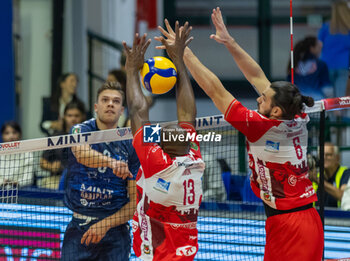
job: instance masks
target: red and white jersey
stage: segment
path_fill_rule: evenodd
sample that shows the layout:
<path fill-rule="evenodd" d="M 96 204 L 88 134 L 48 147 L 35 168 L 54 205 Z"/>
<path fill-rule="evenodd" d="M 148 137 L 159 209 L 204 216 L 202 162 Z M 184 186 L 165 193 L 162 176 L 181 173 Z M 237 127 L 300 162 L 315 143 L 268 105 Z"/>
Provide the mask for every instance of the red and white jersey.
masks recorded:
<path fill-rule="evenodd" d="M 249 166 L 252 171 L 251 178 L 251 187 L 256 196 L 260 197 L 266 204 L 273 208 L 281 210 L 286 210 L 302 206 L 318 200 L 308 175 L 307 154 L 307 142 L 308 136 L 307 125 L 309 118 L 307 114 L 298 115 L 292 120 L 280 120 L 270 119 L 254 111 L 247 109 L 238 101 L 234 99 L 228 108 L 225 114 L 225 119 L 234 127 L 245 135 L 247 139 L 247 148 L 249 159 Z"/>
<path fill-rule="evenodd" d="M 190 256 L 194 257 L 198 249 L 196 222 L 202 197 L 202 181 L 201 181 L 205 166 L 200 153 L 199 143 L 196 141 L 191 142 L 191 148 L 188 155 L 172 158 L 166 153 L 161 148 L 157 143 L 143 143 L 143 127 L 134 136 L 133 145 L 139 158 L 141 166 L 136 179 L 137 189 L 137 208 L 133 220 L 133 226 L 134 240 L 133 247 L 136 255 L 146 260 L 158 260 L 157 257 L 165 257 L 169 260 L 174 260 L 176 256 L 184 258 L 183 253 L 187 253 Z M 190 233 L 186 232 L 187 236 L 192 235 L 187 240 L 185 235 L 182 240 L 168 240 L 160 234 L 181 234 L 181 231 L 191 229 Z M 194 127 L 187 123 L 182 123 L 181 126 L 191 133 L 195 131 Z M 168 232 L 176 227 L 177 232 L 172 233 Z M 157 240 L 153 240 L 153 232 L 155 236 Z M 163 246 L 171 242 L 172 245 Z M 188 245 L 191 240 L 192 244 Z"/>

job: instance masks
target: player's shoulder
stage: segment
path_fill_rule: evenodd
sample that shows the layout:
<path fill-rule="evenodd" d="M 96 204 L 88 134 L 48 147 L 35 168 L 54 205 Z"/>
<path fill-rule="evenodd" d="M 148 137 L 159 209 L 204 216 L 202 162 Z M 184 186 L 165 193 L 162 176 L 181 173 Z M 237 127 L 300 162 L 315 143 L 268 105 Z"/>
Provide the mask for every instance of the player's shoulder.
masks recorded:
<path fill-rule="evenodd" d="M 125 150 L 132 151 L 134 150 L 134 148 L 132 144 L 132 139 L 128 139 L 124 140 L 114 141 L 114 145 L 117 146 L 124 148 Z"/>
<path fill-rule="evenodd" d="M 89 120 L 87 120 L 79 124 L 75 125 L 72 127 L 71 132 L 72 134 L 86 132 L 92 131 L 96 131 L 97 129 L 96 120 L 97 119 L 93 118 Z"/>

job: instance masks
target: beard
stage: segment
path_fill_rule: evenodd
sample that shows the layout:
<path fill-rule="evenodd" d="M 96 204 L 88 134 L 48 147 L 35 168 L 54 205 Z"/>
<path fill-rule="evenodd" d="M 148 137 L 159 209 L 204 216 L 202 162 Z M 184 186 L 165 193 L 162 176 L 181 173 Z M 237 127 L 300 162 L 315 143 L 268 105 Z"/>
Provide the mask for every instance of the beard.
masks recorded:
<path fill-rule="evenodd" d="M 270 108 L 266 111 L 261 111 L 260 108 L 260 104 L 259 103 L 257 104 L 258 108 L 258 113 L 259 113 L 264 116 L 268 118 L 270 118 L 271 114 L 271 112 L 272 108 Z"/>

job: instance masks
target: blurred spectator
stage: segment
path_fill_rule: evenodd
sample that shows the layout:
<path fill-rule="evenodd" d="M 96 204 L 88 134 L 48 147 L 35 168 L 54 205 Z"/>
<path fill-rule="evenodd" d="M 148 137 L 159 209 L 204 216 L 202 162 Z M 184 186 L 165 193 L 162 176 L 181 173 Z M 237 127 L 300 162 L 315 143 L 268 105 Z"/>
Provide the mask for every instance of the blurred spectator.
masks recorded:
<path fill-rule="evenodd" d="M 44 151 L 40 160 L 40 165 L 42 169 L 49 171 L 50 175 L 49 177 L 42 178 L 38 183 L 38 187 L 46 188 L 51 189 L 58 189 L 61 178 L 61 175 L 67 165 L 68 160 L 67 155 L 67 147 L 62 149 L 48 150 Z M 63 125 L 63 131 L 57 131 L 52 135 L 64 135 L 69 134 L 71 129 L 73 126 L 82 122 L 86 119 L 86 114 L 84 104 L 78 101 L 68 103 L 64 110 Z"/>
<path fill-rule="evenodd" d="M 56 89 L 56 93 L 51 97 L 43 97 L 43 109 L 42 113 L 41 130 L 49 136 L 54 134 L 55 132 L 59 132 L 63 131 L 63 119 L 65 106 L 70 102 L 75 102 L 77 101 L 82 102 L 76 95 L 76 91 L 78 80 L 77 76 L 72 73 L 68 73 L 61 75 L 58 81 L 58 85 Z"/>
<path fill-rule="evenodd" d="M 312 36 L 308 36 L 302 40 L 297 43 L 294 48 L 294 64 L 295 68 L 294 75 L 294 82 L 298 87 L 302 94 L 313 97 L 316 101 L 327 97 L 332 97 L 333 93 L 332 87 L 330 82 L 328 68 L 325 62 L 321 61 L 319 58 L 322 48 L 322 44 L 316 37 Z M 290 74 L 291 66 L 289 61 L 288 70 L 288 74 L 287 80 L 291 82 L 291 76 Z"/>
<path fill-rule="evenodd" d="M 22 153 L 5 155 L 0 156 L 0 185 L 8 185 L 22 187 L 29 186 L 33 184 L 34 176 L 34 172 L 33 167 L 34 157 L 31 152 Z M 1 128 L 2 142 L 15 142 L 21 140 L 22 135 L 22 131 L 20 126 L 17 122 L 11 121 L 3 124 Z"/>
<path fill-rule="evenodd" d="M 345 95 L 346 91 L 346 85 L 348 74 L 350 51 L 350 36 L 349 32 L 350 28 L 350 12 L 349 5 L 344 1 L 338 1 L 332 4 L 332 10 L 331 21 L 323 24 L 323 25 L 319 32 L 318 38 L 323 44 L 321 59 L 326 62 L 330 73 L 330 79 L 334 89 L 334 93 L 335 97 L 341 97 Z"/>
<path fill-rule="evenodd" d="M 107 81 L 114 82 L 119 82 L 121 85 L 124 92 L 127 90 L 125 90 L 126 86 L 126 74 L 124 70 L 118 69 L 114 69 L 110 71 L 109 72 L 107 77 Z"/>
<path fill-rule="evenodd" d="M 324 167 L 325 171 L 324 175 L 325 199 L 325 206 L 330 207 L 340 207 L 343 194 L 348 182 L 350 175 L 350 169 L 344 166 L 340 166 L 340 161 L 339 148 L 332 143 L 326 142 L 324 149 Z M 319 181 L 319 173 L 316 174 L 316 171 L 309 171 L 310 178 L 313 183 L 314 188 L 317 193 L 319 199 L 319 193 L 318 189 Z"/>
<path fill-rule="evenodd" d="M 350 211 L 350 178 L 345 189 L 343 195 L 341 202 L 341 209 L 343 210 Z"/>

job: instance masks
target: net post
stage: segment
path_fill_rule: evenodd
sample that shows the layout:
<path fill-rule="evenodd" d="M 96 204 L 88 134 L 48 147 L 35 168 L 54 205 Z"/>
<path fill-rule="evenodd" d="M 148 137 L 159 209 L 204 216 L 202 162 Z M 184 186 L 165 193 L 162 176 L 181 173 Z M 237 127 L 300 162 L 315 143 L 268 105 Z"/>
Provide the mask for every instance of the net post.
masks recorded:
<path fill-rule="evenodd" d="M 325 110 L 320 111 L 319 140 L 319 149 L 320 169 L 319 190 L 319 214 L 322 222 L 323 228 L 323 232 L 324 230 L 324 201 L 325 197 L 324 188 L 324 153 L 325 133 Z M 323 250 L 323 260 L 324 258 L 324 248 Z"/>
<path fill-rule="evenodd" d="M 245 138 L 245 136 L 240 132 L 238 132 L 238 149 L 239 167 L 239 172 L 242 173 L 246 173 L 247 175 L 246 155 Z"/>

